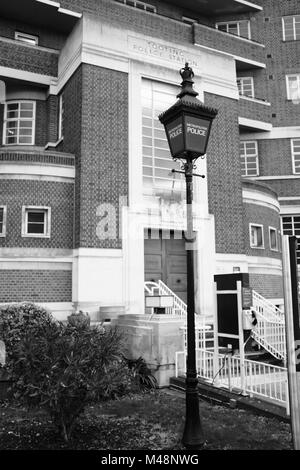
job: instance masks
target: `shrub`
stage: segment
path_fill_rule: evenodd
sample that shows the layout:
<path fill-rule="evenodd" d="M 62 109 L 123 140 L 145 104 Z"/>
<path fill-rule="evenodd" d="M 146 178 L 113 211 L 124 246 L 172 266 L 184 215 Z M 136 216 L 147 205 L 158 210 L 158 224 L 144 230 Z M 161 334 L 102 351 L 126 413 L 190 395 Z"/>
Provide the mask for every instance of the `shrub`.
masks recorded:
<path fill-rule="evenodd" d="M 116 329 L 103 330 L 103 328 L 93 328 L 86 324 L 75 326 L 58 322 L 43 313 L 39 319 L 25 318 L 22 310 L 20 321 L 16 319 L 12 320 L 9 313 L 7 319 L 1 322 L 6 326 L 1 330 L 6 332 L 4 339 L 10 341 L 9 360 L 7 366 L 12 376 L 14 397 L 30 407 L 43 407 L 49 414 L 53 422 L 66 442 L 70 439 L 77 418 L 83 412 L 86 405 L 93 400 L 102 400 L 119 396 L 131 391 L 133 382 L 132 375 L 122 359 L 122 338 Z M 28 314 L 30 318 L 35 309 L 31 309 Z"/>
<path fill-rule="evenodd" d="M 138 386 L 143 390 L 148 390 L 157 388 L 157 381 L 144 359 L 140 357 L 135 360 L 129 359 L 125 359 L 129 368 L 132 372 Z"/>
<path fill-rule="evenodd" d="M 54 321 L 53 316 L 43 308 L 32 303 L 23 303 L 19 304 L 13 304 L 0 307 L 0 337 L 5 343 L 8 364 L 16 346 L 21 340 L 25 332 L 30 330 L 38 326 L 41 328 L 50 328 Z"/>

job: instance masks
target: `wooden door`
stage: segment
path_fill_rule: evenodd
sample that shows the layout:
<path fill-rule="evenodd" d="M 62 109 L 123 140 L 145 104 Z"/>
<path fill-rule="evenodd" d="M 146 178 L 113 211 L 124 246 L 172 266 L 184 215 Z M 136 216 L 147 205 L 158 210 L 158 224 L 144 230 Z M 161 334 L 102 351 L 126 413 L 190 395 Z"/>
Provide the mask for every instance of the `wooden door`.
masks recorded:
<path fill-rule="evenodd" d="M 186 257 L 185 244 L 183 237 L 179 238 L 182 234 L 178 232 L 172 232 L 169 234 L 169 238 L 166 238 L 166 233 L 157 232 L 157 238 L 151 237 L 151 233 L 149 230 L 147 234 L 148 238 L 145 238 L 145 280 L 157 282 L 160 279 L 183 300 L 186 302 L 187 292 Z"/>

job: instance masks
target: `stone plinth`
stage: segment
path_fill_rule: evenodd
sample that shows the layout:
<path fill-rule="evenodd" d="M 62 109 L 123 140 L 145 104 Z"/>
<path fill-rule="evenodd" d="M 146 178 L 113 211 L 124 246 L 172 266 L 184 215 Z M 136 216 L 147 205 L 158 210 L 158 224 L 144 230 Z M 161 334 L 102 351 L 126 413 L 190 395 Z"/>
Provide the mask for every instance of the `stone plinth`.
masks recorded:
<path fill-rule="evenodd" d="M 127 350 L 127 356 L 131 359 L 143 358 L 151 369 L 157 380 L 160 387 L 169 385 L 169 378 L 175 375 L 175 352 L 183 350 L 183 330 L 181 329 L 185 322 L 178 317 L 171 317 L 164 315 L 149 315 L 145 314 L 137 315 L 129 314 L 127 315 L 121 315 L 113 322 L 125 335 Z"/>

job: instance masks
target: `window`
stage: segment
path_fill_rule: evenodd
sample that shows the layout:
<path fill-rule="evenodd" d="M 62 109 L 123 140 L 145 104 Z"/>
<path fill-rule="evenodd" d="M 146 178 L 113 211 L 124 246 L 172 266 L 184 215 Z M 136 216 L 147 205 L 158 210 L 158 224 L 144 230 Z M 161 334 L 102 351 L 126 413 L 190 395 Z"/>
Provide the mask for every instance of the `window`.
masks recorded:
<path fill-rule="evenodd" d="M 59 108 L 58 127 L 58 138 L 60 139 L 63 137 L 64 133 L 64 97 L 63 92 L 59 97 Z"/>
<path fill-rule="evenodd" d="M 286 76 L 287 86 L 287 99 L 292 100 L 299 100 L 300 98 L 300 74 L 294 74 L 292 75 L 288 75 Z"/>
<path fill-rule="evenodd" d="M 271 250 L 274 251 L 278 251 L 278 234 L 277 229 L 273 228 L 274 227 L 269 227 L 269 245 Z"/>
<path fill-rule="evenodd" d="M 283 39 L 284 41 L 293 40 L 299 40 L 300 38 L 300 15 L 297 15 L 293 16 L 287 16 L 282 18 L 283 35 Z"/>
<path fill-rule="evenodd" d="M 244 141 L 240 143 L 240 154 L 241 172 L 242 176 L 248 177 L 249 176 L 258 176 L 259 172 L 258 154 L 258 150 L 257 141 Z"/>
<path fill-rule="evenodd" d="M 34 207 L 36 206 L 29 207 L 23 206 L 22 211 L 22 237 L 50 237 L 50 225 L 51 209 L 48 207 Z"/>
<path fill-rule="evenodd" d="M 250 224 L 250 247 L 253 248 L 264 248 L 263 230 L 263 226 L 262 225 Z"/>
<path fill-rule="evenodd" d="M 283 216 L 282 219 L 282 231 L 283 235 L 294 236 L 296 236 L 298 239 L 297 260 L 297 264 L 300 264 L 300 242 L 299 244 L 300 236 L 300 215 L 291 215 L 289 216 Z"/>
<path fill-rule="evenodd" d="M 247 96 L 253 98 L 254 96 L 254 90 L 253 77 L 238 77 L 237 79 L 237 83 L 239 94 L 243 96 Z"/>
<path fill-rule="evenodd" d="M 292 157 L 293 165 L 293 173 L 296 174 L 300 174 L 300 139 L 292 139 L 291 142 Z"/>
<path fill-rule="evenodd" d="M 0 237 L 5 237 L 6 233 L 6 206 L 0 206 Z"/>
<path fill-rule="evenodd" d="M 243 21 L 233 22 L 224 22 L 216 23 L 216 28 L 224 32 L 228 33 L 242 37 L 249 39 L 251 39 L 250 22 L 247 20 L 241 20 Z"/>
<path fill-rule="evenodd" d="M 5 104 L 4 113 L 4 121 L 3 144 L 6 145 L 34 145 L 35 119 L 35 102 L 31 101 L 12 101 Z"/>
<path fill-rule="evenodd" d="M 16 31 L 15 34 L 15 40 L 16 40 L 29 44 L 34 45 L 38 45 L 38 36 L 36 36 L 29 34 Z"/>
<path fill-rule="evenodd" d="M 144 188 L 151 189 L 151 192 L 163 191 L 169 192 L 173 191 L 180 192 L 184 191 L 183 179 L 181 175 L 177 173 L 171 173 L 172 168 L 180 170 L 180 164 L 172 160 L 164 128 L 158 119 L 158 115 L 169 107 L 174 103 L 174 97 L 178 92 L 176 87 L 162 83 L 144 79 L 142 82 L 142 144 L 143 166 L 143 180 Z"/>
<path fill-rule="evenodd" d="M 153 13 L 156 13 L 156 8 L 152 5 L 147 3 L 141 2 L 137 0 L 116 0 L 117 2 L 143 10 Z"/>

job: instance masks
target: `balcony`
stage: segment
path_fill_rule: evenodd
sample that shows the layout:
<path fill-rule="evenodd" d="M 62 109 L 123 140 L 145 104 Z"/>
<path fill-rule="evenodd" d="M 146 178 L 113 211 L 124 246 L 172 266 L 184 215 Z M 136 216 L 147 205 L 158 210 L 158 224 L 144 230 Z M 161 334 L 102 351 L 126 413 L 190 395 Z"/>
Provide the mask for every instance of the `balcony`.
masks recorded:
<path fill-rule="evenodd" d="M 0 66 L 34 73 L 47 76 L 56 77 L 58 72 L 58 62 L 59 52 L 55 50 L 45 48 L 38 46 L 34 46 L 16 41 L 11 39 L 0 37 L 1 52 L 0 59 Z"/>
<path fill-rule="evenodd" d="M 271 118 L 271 107 L 270 103 L 260 99 L 247 97 L 247 96 L 240 95 L 239 104 L 239 126 L 245 131 L 271 131 L 272 127 Z"/>
<path fill-rule="evenodd" d="M 194 23 L 193 27 L 194 29 L 194 44 L 216 50 L 233 56 L 237 62 L 237 70 L 240 70 L 244 68 L 265 68 L 265 46 L 255 41 L 225 32 L 218 30 L 218 29 L 199 24 Z"/>
<path fill-rule="evenodd" d="M 217 15 L 232 14 L 239 14 L 251 12 L 257 12 L 262 10 L 261 6 L 254 2 L 243 0 L 185 0 L 184 4 L 184 8 L 202 15 L 213 16 Z M 182 8 L 182 0 L 167 0 L 169 4 L 175 5 Z"/>
<path fill-rule="evenodd" d="M 3 167 L 5 164 L 8 169 L 8 165 L 18 165 L 23 167 L 23 173 L 30 166 L 42 166 L 46 167 L 53 166 L 57 168 L 62 167 L 73 169 L 75 166 L 75 156 L 72 154 L 54 151 L 46 151 L 43 147 L 31 146 L 0 146 L 0 173 L 3 173 Z"/>
<path fill-rule="evenodd" d="M 66 9 L 61 8 L 59 2 L 47 1 L 25 0 L 9 0 L 0 2 L 0 17 L 11 19 L 24 23 L 36 25 L 47 28 L 54 28 L 59 31 L 68 34 L 71 32 L 77 21 L 82 15 Z"/>

